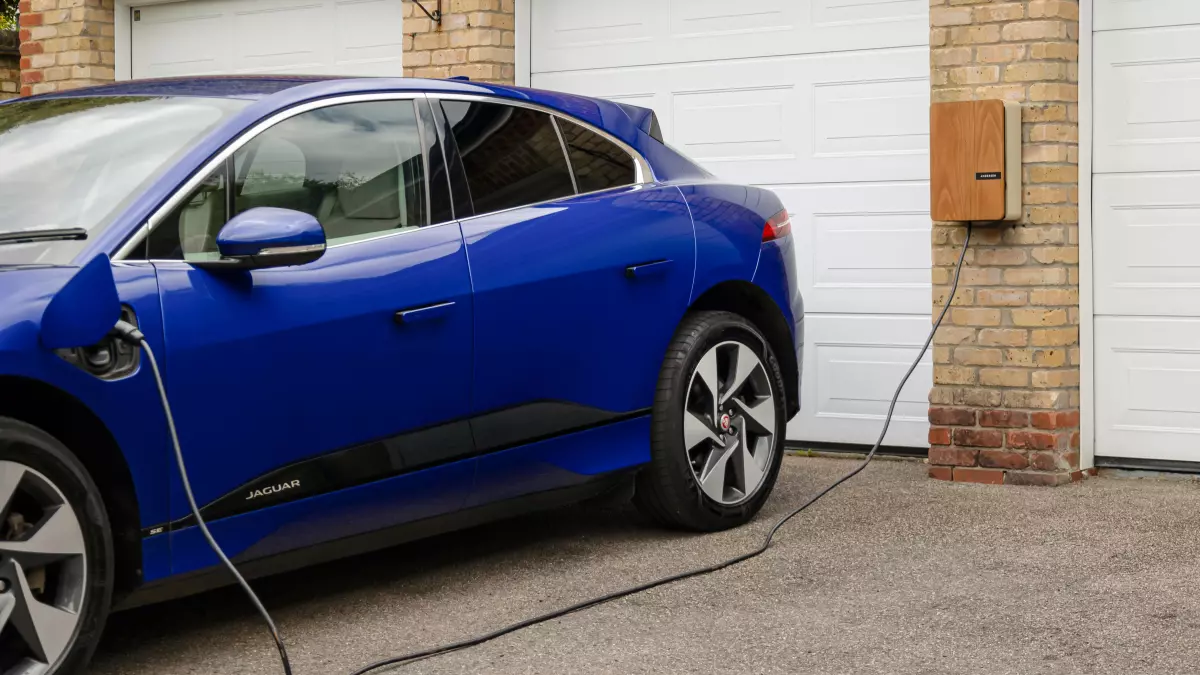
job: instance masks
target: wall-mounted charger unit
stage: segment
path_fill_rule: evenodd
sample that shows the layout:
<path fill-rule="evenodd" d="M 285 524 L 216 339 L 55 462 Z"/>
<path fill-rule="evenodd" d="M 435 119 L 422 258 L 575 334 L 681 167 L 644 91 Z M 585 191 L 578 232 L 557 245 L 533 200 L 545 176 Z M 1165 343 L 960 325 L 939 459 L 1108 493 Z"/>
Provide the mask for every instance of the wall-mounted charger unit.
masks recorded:
<path fill-rule="evenodd" d="M 1021 105 L 1015 102 L 996 100 L 934 103 L 931 108 L 931 214 L 934 221 L 981 222 L 1016 221 L 1022 217 Z"/>

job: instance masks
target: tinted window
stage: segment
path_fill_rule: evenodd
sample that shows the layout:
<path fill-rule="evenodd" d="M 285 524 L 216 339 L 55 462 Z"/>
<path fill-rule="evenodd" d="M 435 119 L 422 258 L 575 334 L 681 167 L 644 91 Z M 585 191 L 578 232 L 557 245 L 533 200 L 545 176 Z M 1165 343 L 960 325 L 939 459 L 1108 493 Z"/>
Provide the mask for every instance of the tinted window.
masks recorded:
<path fill-rule="evenodd" d="M 635 165 L 632 157 L 618 146 L 604 137 L 581 126 L 560 118 L 557 122 L 567 148 L 579 192 L 583 193 L 607 189 L 636 183 Z"/>
<path fill-rule="evenodd" d="M 454 133 L 463 162 L 476 213 L 487 213 L 573 195 L 575 191 L 562 146 L 549 115 L 534 110 L 499 104 L 456 101 L 444 101 L 443 106 Z"/>
<path fill-rule="evenodd" d="M 385 101 L 341 105 L 316 110 L 288 119 L 266 131 L 236 152 L 233 158 L 233 215 L 258 207 L 288 208 L 308 213 L 320 220 L 330 243 L 350 241 L 388 231 L 429 225 L 424 160 L 414 104 L 410 101 Z M 155 259 L 217 257 L 216 237 L 227 218 L 228 200 L 224 169 L 213 176 L 157 227 L 148 244 L 148 255 Z"/>

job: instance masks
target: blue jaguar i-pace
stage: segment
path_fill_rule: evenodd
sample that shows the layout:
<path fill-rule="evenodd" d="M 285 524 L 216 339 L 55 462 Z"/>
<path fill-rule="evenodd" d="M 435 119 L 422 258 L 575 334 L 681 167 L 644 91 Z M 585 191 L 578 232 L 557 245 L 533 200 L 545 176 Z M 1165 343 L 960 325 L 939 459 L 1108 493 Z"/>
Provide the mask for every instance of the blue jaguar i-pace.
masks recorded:
<path fill-rule="evenodd" d="M 798 411 L 803 315 L 788 214 L 770 190 L 723 183 L 664 143 L 656 116 L 648 109 L 579 96 L 461 81 L 271 77 L 132 81 L 0 104 L 0 675 L 75 672 L 85 667 L 110 611 L 228 582 L 190 509 L 149 358 L 157 357 L 200 514 L 222 547 L 248 575 L 260 575 L 611 492 L 628 494 L 647 515 L 666 525 L 708 532 L 747 522 L 769 497 L 780 466 L 786 421 Z M 125 323 L 138 327 L 150 353 L 111 331 Z"/>

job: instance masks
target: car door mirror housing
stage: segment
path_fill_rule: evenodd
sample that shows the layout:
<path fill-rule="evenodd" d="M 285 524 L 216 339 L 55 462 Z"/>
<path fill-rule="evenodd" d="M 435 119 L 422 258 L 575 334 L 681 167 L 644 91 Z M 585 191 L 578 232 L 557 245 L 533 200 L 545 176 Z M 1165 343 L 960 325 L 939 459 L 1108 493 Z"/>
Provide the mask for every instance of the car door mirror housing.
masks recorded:
<path fill-rule="evenodd" d="M 211 270 L 247 270 L 302 265 L 315 261 L 323 255 L 327 247 L 324 229 L 314 216 L 300 211 L 270 207 L 258 207 L 244 212 L 234 217 L 221 229 L 216 242 L 221 257 L 217 260 L 191 261 L 195 267 Z"/>

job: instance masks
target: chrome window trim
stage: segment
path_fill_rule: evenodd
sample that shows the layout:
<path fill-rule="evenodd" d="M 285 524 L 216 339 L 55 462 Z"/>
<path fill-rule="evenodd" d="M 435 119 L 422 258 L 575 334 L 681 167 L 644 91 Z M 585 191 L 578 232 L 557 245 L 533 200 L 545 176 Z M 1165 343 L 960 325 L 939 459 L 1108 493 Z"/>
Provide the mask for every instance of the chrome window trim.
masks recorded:
<path fill-rule="evenodd" d="M 144 244 L 147 237 L 205 178 L 240 149 L 272 127 L 288 119 L 318 109 L 354 103 L 407 100 L 454 100 L 493 103 L 537 110 L 553 116 L 556 133 L 560 134 L 560 146 L 567 152 L 557 125 L 558 117 L 599 135 L 619 147 L 635 162 L 635 183 L 592 191 L 573 195 L 470 216 L 449 221 L 406 230 L 383 232 L 378 236 L 347 242 L 329 244 L 328 248 L 362 244 L 408 233 L 413 231 L 556 202 L 564 199 L 601 193 L 616 189 L 645 186 L 656 181 L 651 165 L 633 148 L 608 132 L 589 123 L 540 104 L 495 96 L 433 92 L 381 92 L 377 93 L 343 95 L 311 101 L 277 112 L 247 129 L 214 156 L 169 196 L 112 256 L 112 261 L 122 261 L 139 246 Z M 156 262 L 189 263 L 186 259 L 152 259 L 144 262 Z M 571 168 L 572 181 L 576 180 Z M 567 160 L 570 169 L 569 154 Z"/>
<path fill-rule="evenodd" d="M 559 127 L 557 116 L 550 115 L 550 120 L 563 153 L 565 162 L 573 185 L 573 191 L 575 195 L 579 195 L 579 189 L 574 169 L 565 140 Z"/>

